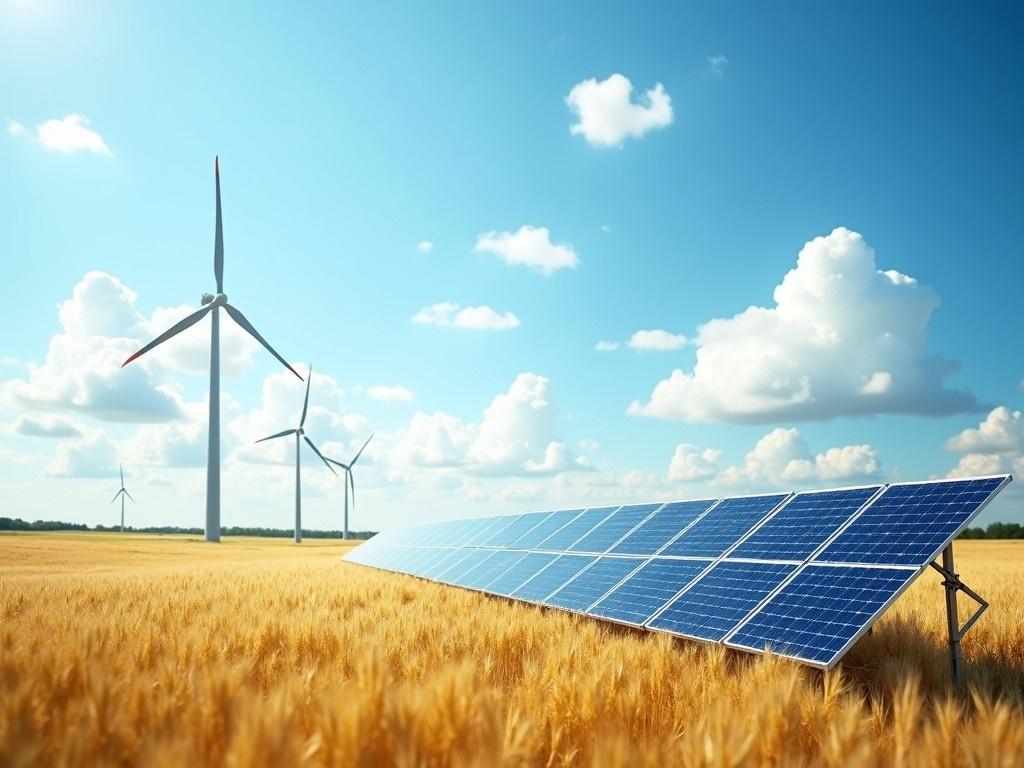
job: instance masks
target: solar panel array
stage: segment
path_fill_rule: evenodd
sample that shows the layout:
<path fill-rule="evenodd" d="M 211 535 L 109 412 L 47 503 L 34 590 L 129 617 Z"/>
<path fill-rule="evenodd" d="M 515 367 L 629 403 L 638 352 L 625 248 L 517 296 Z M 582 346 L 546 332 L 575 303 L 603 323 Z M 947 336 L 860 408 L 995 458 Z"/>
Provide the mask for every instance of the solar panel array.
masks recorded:
<path fill-rule="evenodd" d="M 755 652 L 772 651 L 818 667 L 830 668 L 946 546 L 1012 478 L 1002 476 L 869 486 L 851 488 L 542 512 L 414 525 L 380 534 L 343 556 L 346 561 L 412 575 L 481 592 L 575 612 L 614 622 Z"/>

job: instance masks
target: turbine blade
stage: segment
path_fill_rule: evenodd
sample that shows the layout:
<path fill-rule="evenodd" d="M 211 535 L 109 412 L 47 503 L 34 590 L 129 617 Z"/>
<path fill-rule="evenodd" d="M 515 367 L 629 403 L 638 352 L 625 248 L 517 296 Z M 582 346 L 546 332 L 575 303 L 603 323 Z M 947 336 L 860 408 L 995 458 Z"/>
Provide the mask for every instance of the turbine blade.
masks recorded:
<path fill-rule="evenodd" d="M 124 487 L 123 466 L 124 465 L 119 465 L 120 475 L 121 486 Z"/>
<path fill-rule="evenodd" d="M 260 439 L 254 442 L 257 443 L 293 434 L 298 431 L 295 429 L 289 429 Z"/>
<path fill-rule="evenodd" d="M 336 460 L 332 459 L 328 457 L 324 457 L 326 461 L 337 466 L 341 467 L 346 470 L 349 469 L 348 465 Z"/>
<path fill-rule="evenodd" d="M 300 421 L 300 428 L 304 425 L 306 418 L 308 407 L 309 396 L 312 372 L 312 367 L 310 363 L 307 375 L 307 385 L 302 413 Z"/>
<path fill-rule="evenodd" d="M 354 474 L 350 469 L 347 474 L 348 474 L 348 479 L 351 487 L 352 497 L 352 510 L 354 514 L 356 505 L 356 497 L 354 479 Z"/>
<path fill-rule="evenodd" d="M 214 305 L 210 304 L 205 306 L 183 319 L 152 341 L 130 356 L 122 365 L 123 367 L 165 341 L 198 322 L 205 315 L 212 310 Z"/>
<path fill-rule="evenodd" d="M 223 262 L 224 254 L 222 220 L 220 183 L 219 170 L 219 157 L 215 157 L 216 214 L 215 246 L 214 261 L 215 274 L 218 294 L 223 293 Z"/>
<path fill-rule="evenodd" d="M 304 435 L 304 439 L 307 443 L 323 462 L 332 473 L 336 475 L 337 474 L 334 469 L 325 457 L 321 453 L 312 441 L 308 437 Z"/>
<path fill-rule="evenodd" d="M 269 344 L 258 332 L 238 309 L 228 304 L 224 304 L 224 308 L 227 312 L 235 321 L 240 326 L 264 346 L 269 352 L 301 381 L 304 380 Z"/>
<path fill-rule="evenodd" d="M 120 489 L 114 496 L 111 501 L 111 505 L 120 495 L 122 491 Z"/>
<path fill-rule="evenodd" d="M 366 441 L 352 460 L 350 464 L 354 466 L 374 435 L 372 434 Z"/>
<path fill-rule="evenodd" d="M 126 490 L 124 492 L 125 494 L 134 504 L 136 500 L 132 497 L 130 493 Z"/>

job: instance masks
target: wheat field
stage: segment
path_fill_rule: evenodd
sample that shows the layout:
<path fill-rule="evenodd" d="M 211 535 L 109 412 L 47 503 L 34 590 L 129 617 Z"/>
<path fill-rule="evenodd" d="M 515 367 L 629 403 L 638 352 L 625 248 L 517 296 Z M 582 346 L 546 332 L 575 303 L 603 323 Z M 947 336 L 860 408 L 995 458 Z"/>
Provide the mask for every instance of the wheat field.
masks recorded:
<path fill-rule="evenodd" d="M 944 606 L 938 574 L 926 573 L 829 676 L 772 656 L 750 655 L 636 631 L 343 563 L 341 542 L 228 539 L 218 547 L 187 537 L 81 534 L 0 535 L 0 766 L 356 766 L 767 765 L 890 766 L 1017 765 L 1024 763 L 1024 542 L 960 542 L 956 547 L 963 579 L 993 603 L 965 641 L 970 692 L 954 697 L 947 682 Z"/>

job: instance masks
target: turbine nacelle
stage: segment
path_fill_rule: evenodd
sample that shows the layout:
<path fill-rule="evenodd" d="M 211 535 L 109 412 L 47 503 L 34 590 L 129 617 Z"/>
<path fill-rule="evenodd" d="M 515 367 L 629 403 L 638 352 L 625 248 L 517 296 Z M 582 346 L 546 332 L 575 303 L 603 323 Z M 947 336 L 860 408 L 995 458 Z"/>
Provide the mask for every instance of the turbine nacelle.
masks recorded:
<path fill-rule="evenodd" d="M 220 293 L 214 295 L 207 293 L 203 293 L 201 300 L 201 304 L 204 306 L 211 304 L 216 307 L 221 307 L 227 305 L 228 302 L 226 294 Z"/>

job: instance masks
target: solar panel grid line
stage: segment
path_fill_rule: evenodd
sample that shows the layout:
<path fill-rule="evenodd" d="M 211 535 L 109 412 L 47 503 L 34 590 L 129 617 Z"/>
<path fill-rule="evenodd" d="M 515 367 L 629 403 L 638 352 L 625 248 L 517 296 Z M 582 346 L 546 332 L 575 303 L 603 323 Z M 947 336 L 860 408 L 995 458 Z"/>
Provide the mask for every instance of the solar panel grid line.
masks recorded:
<path fill-rule="evenodd" d="M 627 579 L 646 562 L 646 558 L 622 556 L 599 556 L 594 561 L 577 573 L 564 584 L 552 593 L 542 602 L 546 605 L 552 605 L 551 601 L 557 597 L 560 592 L 572 590 L 574 586 L 587 579 L 587 573 L 598 567 L 602 560 L 627 561 L 633 561 L 633 567 L 623 576 L 617 579 L 596 598 L 585 604 L 581 604 L 579 608 L 573 608 L 561 605 L 557 606 L 576 613 L 585 614 L 587 609 L 601 600 L 615 588 L 618 584 Z M 566 553 L 570 554 L 588 554 L 586 553 Z"/>
<path fill-rule="evenodd" d="M 659 511 L 668 504 L 662 503 L 655 505 L 649 504 L 627 505 L 621 506 L 593 529 L 571 545 L 567 550 L 595 554 L 603 554 L 610 553 L 612 549 L 634 532 L 638 528 L 650 519 Z M 594 539 L 601 533 L 601 529 L 614 523 L 614 521 L 625 513 L 628 514 L 632 509 L 653 506 L 649 511 L 616 539 L 599 551 L 584 549 L 576 549 L 577 546 L 584 546 L 588 540 Z"/>
<path fill-rule="evenodd" d="M 671 561 L 666 558 L 649 557 L 640 566 L 614 586 L 599 599 L 586 608 L 584 613 L 614 623 L 635 628 L 644 628 L 659 610 L 658 601 L 662 600 L 662 605 L 672 600 L 684 588 L 705 573 L 712 563 L 710 559 L 690 558 L 673 558 L 672 560 L 681 564 L 692 563 L 699 567 L 687 572 L 683 587 L 672 588 L 666 595 L 655 598 L 653 607 L 648 608 L 642 613 L 635 607 L 627 612 L 637 616 L 636 621 L 623 617 L 624 611 L 600 610 L 601 604 L 610 600 L 618 591 L 623 590 L 633 580 L 639 581 L 644 572 L 669 565 Z"/>
<path fill-rule="evenodd" d="M 654 614 L 645 621 L 643 626 L 648 629 L 652 623 L 658 620 L 660 616 L 688 590 L 694 586 L 733 550 L 747 536 L 761 524 L 787 505 L 796 494 L 789 493 L 771 509 L 750 529 L 735 543 L 731 546 L 726 548 L 724 552 L 713 559 L 709 567 L 705 569 L 696 577 L 683 587 Z M 765 494 L 747 494 L 747 495 L 723 498 L 712 509 L 721 508 L 724 503 L 732 500 L 760 498 Z M 667 545 L 662 551 L 667 551 L 671 547 Z M 710 508 L 706 514 L 710 514 Z"/>
<path fill-rule="evenodd" d="M 541 551 L 567 553 L 573 544 L 579 541 L 604 522 L 621 508 L 621 506 L 607 506 L 587 508 L 581 513 L 537 545 L 534 551 Z"/>
<path fill-rule="evenodd" d="M 794 660 L 826 671 L 831 669 L 872 627 L 885 611 L 895 603 L 917 579 L 927 566 L 919 568 L 899 568 L 881 569 L 894 571 L 917 572 L 909 575 L 900 587 L 896 590 L 881 604 L 849 639 L 825 661 L 818 660 L 772 648 L 772 653 L 778 656 Z M 767 598 L 758 609 L 752 613 L 720 642 L 728 647 L 757 654 L 763 654 L 765 649 L 739 643 L 732 640 L 771 600 Z M 808 562 L 791 575 L 783 586 L 776 590 L 776 595 L 809 568 L 822 567 L 826 564 Z M 878 570 L 878 565 L 852 564 L 841 567 L 857 568 L 865 571 Z"/>
<path fill-rule="evenodd" d="M 738 538 L 736 542 L 726 549 L 718 559 L 722 560 L 738 548 L 757 531 L 782 512 L 789 503 L 798 496 L 794 493 L 791 493 L 771 510 L 748 530 Z M 761 494 L 752 494 L 753 498 Z M 741 497 L 729 497 L 731 498 L 739 498 Z"/>
<path fill-rule="evenodd" d="M 588 606 L 583 612 L 589 615 L 598 615 L 590 613 L 593 609 L 646 566 L 656 558 L 653 555 L 640 558 L 640 563 L 636 569 L 622 578 L 615 584 L 603 595 Z M 704 558 L 686 557 L 675 557 L 669 558 L 659 557 L 658 560 L 688 561 L 709 563 L 711 562 Z M 642 628 L 645 623 L 634 623 L 619 621 L 611 617 L 599 616 L 604 620 L 612 621 L 627 626 Z"/>
<path fill-rule="evenodd" d="M 557 557 L 543 568 L 532 578 L 523 583 L 512 595 L 515 599 L 544 606 L 544 600 L 549 597 L 577 574 L 597 559 L 595 556 L 572 553 L 563 553 Z"/>
<path fill-rule="evenodd" d="M 527 535 L 553 516 L 555 512 L 547 513 L 528 513 L 522 516 L 516 524 L 517 529 L 513 538 L 508 538 L 509 528 L 504 532 L 506 535 L 502 537 L 503 543 L 500 545 L 506 548 L 515 548 L 513 545 L 520 539 Z M 524 521 L 530 524 L 523 530 L 518 529 Z"/>
<path fill-rule="evenodd" d="M 525 557 L 486 584 L 481 591 L 497 596 L 508 597 L 546 565 L 554 561 L 557 555 L 527 551 Z"/>
<path fill-rule="evenodd" d="M 567 508 L 560 510 L 556 510 L 552 512 L 538 525 L 523 534 L 510 544 L 535 550 L 537 544 L 563 528 L 585 512 L 585 508 Z"/>
<path fill-rule="evenodd" d="M 668 541 L 663 544 L 658 550 L 651 555 L 652 558 L 660 555 L 674 543 L 683 535 L 715 510 L 727 497 L 722 497 L 715 500 L 714 503 L 703 512 L 687 524 Z"/>
<path fill-rule="evenodd" d="M 732 533 L 727 530 L 729 525 L 741 525 L 734 535 L 738 538 L 784 503 L 792 494 L 788 492 L 772 494 L 747 494 L 722 498 L 719 502 L 662 549 L 658 554 L 664 556 L 683 555 L 718 558 L 735 543 Z M 749 523 L 746 516 L 750 514 Z"/>
<path fill-rule="evenodd" d="M 700 499 L 696 500 L 666 502 L 643 522 L 608 550 L 609 554 L 653 556 L 715 505 L 720 499 Z M 684 520 L 680 526 L 680 515 Z"/>

